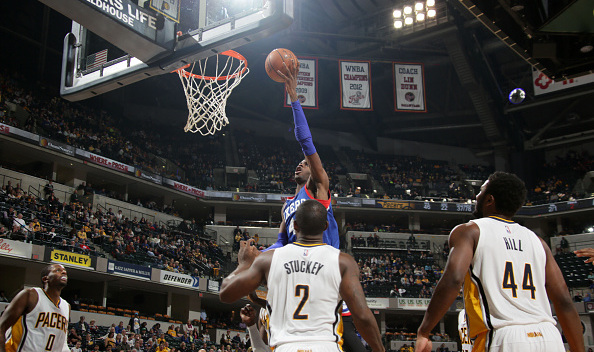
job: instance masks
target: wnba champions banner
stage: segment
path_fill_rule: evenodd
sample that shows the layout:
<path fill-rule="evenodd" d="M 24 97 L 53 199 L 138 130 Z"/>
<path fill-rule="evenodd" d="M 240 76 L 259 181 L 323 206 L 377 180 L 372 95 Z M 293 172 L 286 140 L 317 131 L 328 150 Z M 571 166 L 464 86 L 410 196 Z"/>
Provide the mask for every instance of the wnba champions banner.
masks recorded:
<path fill-rule="evenodd" d="M 425 98 L 423 64 L 414 64 L 394 63 L 395 99 L 395 111 L 407 111 L 426 112 Z"/>
<path fill-rule="evenodd" d="M 373 110 L 371 94 L 370 73 L 370 61 L 344 61 L 340 60 L 340 66 L 341 92 L 341 109 L 350 110 Z"/>
<path fill-rule="evenodd" d="M 303 108 L 318 109 L 317 88 L 318 84 L 317 77 L 317 59 L 313 58 L 299 58 L 299 72 L 297 78 L 297 85 L 296 90 L 300 103 Z M 288 94 L 286 94 L 285 106 L 290 106 L 291 102 Z"/>

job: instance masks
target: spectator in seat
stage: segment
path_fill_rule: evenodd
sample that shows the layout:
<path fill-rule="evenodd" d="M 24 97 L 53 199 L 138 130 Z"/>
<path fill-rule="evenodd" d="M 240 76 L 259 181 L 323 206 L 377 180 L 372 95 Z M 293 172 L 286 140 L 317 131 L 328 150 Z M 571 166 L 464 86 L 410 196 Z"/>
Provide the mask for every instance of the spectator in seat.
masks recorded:
<path fill-rule="evenodd" d="M 569 252 L 569 243 L 564 235 L 561 239 L 560 244 L 561 251 L 562 253 L 566 253 Z"/>
<path fill-rule="evenodd" d="M 85 334 L 89 332 L 89 324 L 85 322 L 85 317 L 83 316 L 81 316 L 79 321 L 75 324 L 75 328 L 78 334 L 84 335 Z"/>
<path fill-rule="evenodd" d="M 121 334 L 124 329 L 125 329 L 123 321 L 120 321 L 118 325 L 119 326 L 116 326 L 114 330 L 115 334 Z"/>

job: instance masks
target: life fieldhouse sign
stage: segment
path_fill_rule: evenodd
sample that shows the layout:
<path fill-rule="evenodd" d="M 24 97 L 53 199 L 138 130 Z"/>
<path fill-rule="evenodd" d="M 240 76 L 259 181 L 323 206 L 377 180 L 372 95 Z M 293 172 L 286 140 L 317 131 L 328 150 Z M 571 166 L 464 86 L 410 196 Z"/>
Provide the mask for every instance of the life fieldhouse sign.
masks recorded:
<path fill-rule="evenodd" d="M 134 167 L 99 155 L 80 149 L 76 149 L 76 154 L 86 160 L 92 163 L 107 167 L 124 173 L 134 173 L 135 169 Z"/>
<path fill-rule="evenodd" d="M 317 76 L 317 58 L 303 58 L 299 57 L 299 72 L 297 78 L 297 84 L 296 91 L 300 104 L 303 108 L 318 109 L 317 87 L 318 85 Z M 289 95 L 286 94 L 285 106 L 290 106 L 291 102 Z"/>
<path fill-rule="evenodd" d="M 430 300 L 430 298 L 398 298 L 398 308 L 404 309 L 417 310 L 426 310 L 429 304 Z"/>
<path fill-rule="evenodd" d="M 533 68 L 532 72 L 533 80 L 534 94 L 537 95 L 549 93 L 586 84 L 594 82 L 594 74 L 590 74 L 575 78 L 559 82 L 555 82 L 543 73 Z"/>
<path fill-rule="evenodd" d="M 91 266 L 91 257 L 87 255 L 80 254 L 68 252 L 60 250 L 55 250 L 55 249 L 51 251 L 50 258 L 51 261 L 56 262 L 78 266 L 90 268 Z"/>
<path fill-rule="evenodd" d="M 350 110 L 373 110 L 372 106 L 370 68 L 370 61 L 342 61 L 341 59 L 340 64 L 341 102 L 341 109 Z"/>
<path fill-rule="evenodd" d="M 109 260 L 108 265 L 107 272 L 125 276 L 144 279 L 149 280 L 151 277 L 151 269 L 147 267 L 133 264 L 124 262 L 114 261 Z"/>
<path fill-rule="evenodd" d="M 422 64 L 393 63 L 393 67 L 395 87 L 395 111 L 407 111 L 426 112 L 424 82 L 424 72 Z"/>
<path fill-rule="evenodd" d="M 389 308 L 389 298 L 366 298 L 367 304 L 370 309 L 384 309 Z"/>
<path fill-rule="evenodd" d="M 147 37 L 154 39 L 156 38 L 157 22 L 156 14 L 152 11 L 150 12 L 143 8 L 138 6 L 131 1 L 127 0 L 79 0 L 94 8 L 100 12 L 116 21 L 129 27 L 139 33 Z"/>
<path fill-rule="evenodd" d="M 20 257 L 30 259 L 32 255 L 32 244 L 6 239 L 0 239 L 0 255 Z"/>
<path fill-rule="evenodd" d="M 212 280 L 208 280 L 207 290 L 210 292 L 216 292 L 218 293 L 220 289 L 220 283 L 217 281 Z"/>
<path fill-rule="evenodd" d="M 54 141 L 50 139 L 42 137 L 39 141 L 40 146 L 57 151 L 64 154 L 71 156 L 75 156 L 75 148 L 69 145 L 59 142 Z"/>
<path fill-rule="evenodd" d="M 160 275 L 160 282 L 188 288 L 198 289 L 199 285 L 199 278 L 183 274 L 161 270 Z"/>

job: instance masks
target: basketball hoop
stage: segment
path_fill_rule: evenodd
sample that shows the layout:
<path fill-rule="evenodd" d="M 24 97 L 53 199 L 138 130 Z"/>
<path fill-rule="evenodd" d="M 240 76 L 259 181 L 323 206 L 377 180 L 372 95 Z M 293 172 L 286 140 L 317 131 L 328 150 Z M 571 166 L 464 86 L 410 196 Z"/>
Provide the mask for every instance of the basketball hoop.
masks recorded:
<path fill-rule="evenodd" d="M 240 54 L 232 50 L 229 50 L 216 55 L 216 65 L 213 76 L 206 76 L 208 58 L 187 65 L 175 71 L 179 76 L 185 92 L 189 113 L 187 123 L 184 128 L 185 132 L 199 133 L 203 135 L 213 135 L 229 123 L 225 110 L 227 101 L 232 91 L 249 71 L 246 59 Z M 198 74 L 192 73 L 196 67 Z M 227 59 L 219 58 L 223 54 Z M 191 66 L 190 70 L 185 69 Z M 222 66 L 218 66 L 220 61 Z"/>

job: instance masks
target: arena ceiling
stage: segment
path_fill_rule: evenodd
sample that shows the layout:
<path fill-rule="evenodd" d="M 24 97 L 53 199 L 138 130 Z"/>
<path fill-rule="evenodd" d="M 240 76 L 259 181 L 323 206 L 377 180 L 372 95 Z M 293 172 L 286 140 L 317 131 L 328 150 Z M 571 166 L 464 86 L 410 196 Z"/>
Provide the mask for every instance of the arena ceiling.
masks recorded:
<path fill-rule="evenodd" d="M 584 6 L 583 0 L 556 2 L 558 6 L 545 11 L 538 0 L 486 0 L 436 1 L 438 12 L 436 24 L 413 31 L 399 31 L 394 28 L 392 13 L 395 8 L 404 4 L 404 0 L 296 0 L 296 17 L 291 27 L 273 36 L 236 49 L 248 59 L 251 72 L 231 96 L 227 109 L 232 125 L 234 116 L 266 122 L 285 123 L 288 131 L 293 123 L 288 109 L 282 106 L 283 95 L 282 86 L 266 78 L 263 63 L 267 53 L 277 47 L 287 47 L 299 55 L 319 58 L 319 109 L 306 111 L 311 128 L 361 134 L 369 147 L 376 148 L 376 136 L 467 147 L 482 155 L 498 151 L 537 149 L 555 145 L 580 143 L 594 139 L 594 118 L 590 104 L 594 94 L 594 87 L 588 85 L 539 96 L 533 95 L 531 66 L 536 64 L 551 75 L 572 77 L 594 69 L 592 54 L 578 51 L 592 39 L 592 24 L 569 27 L 573 23 L 563 18 L 575 6 Z M 0 5 L 2 20 L 0 27 L 8 45 L 14 44 L 17 49 L 1 56 L 14 66 L 18 62 L 31 62 L 30 53 L 37 53 L 30 69 L 39 71 L 57 70 L 63 36 L 69 28 L 69 21 L 35 0 Z M 150 118 L 182 128 L 186 114 L 185 100 L 177 76 L 165 74 L 92 99 L 88 103 L 135 120 Z M 371 60 L 373 112 L 362 112 L 340 110 L 338 59 Z M 427 113 L 411 113 L 395 112 L 391 61 L 424 63 Z M 522 104 L 513 105 L 508 102 L 508 93 L 517 86 L 524 89 L 528 96 Z M 498 27 L 510 37 L 502 40 L 496 34 Z M 18 58 L 22 52 L 29 54 L 27 58 Z M 47 51 L 40 50 L 47 43 Z"/>

